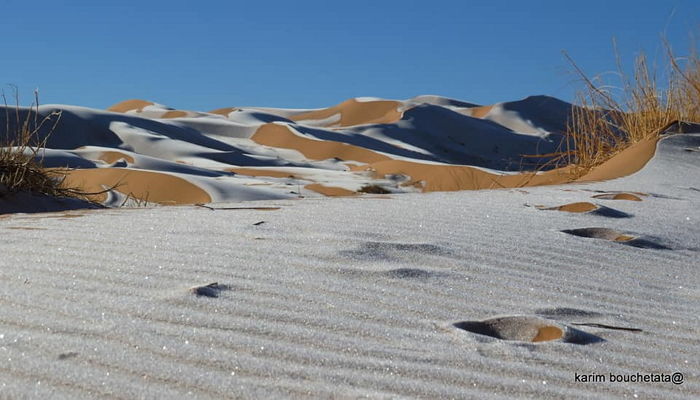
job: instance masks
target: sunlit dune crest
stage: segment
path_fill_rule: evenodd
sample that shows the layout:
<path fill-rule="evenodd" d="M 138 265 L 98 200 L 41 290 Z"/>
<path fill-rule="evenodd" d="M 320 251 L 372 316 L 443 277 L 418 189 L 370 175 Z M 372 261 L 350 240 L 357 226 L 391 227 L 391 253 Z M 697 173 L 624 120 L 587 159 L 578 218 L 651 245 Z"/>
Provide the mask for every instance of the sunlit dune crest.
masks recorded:
<path fill-rule="evenodd" d="M 206 112 L 176 109 L 152 101 L 132 99 L 115 104 L 106 111 L 73 106 L 42 106 L 37 108 L 42 116 L 58 110 L 62 115 L 51 131 L 45 126 L 40 134 L 47 136 L 47 147 L 41 155 L 46 168 L 70 168 L 65 184 L 78 186 L 90 192 L 107 191 L 115 195 L 102 195 L 98 198 L 109 205 L 122 200 L 124 195 L 139 201 L 167 204 L 205 203 L 209 202 L 365 194 L 362 187 L 374 187 L 376 193 L 394 193 L 493 189 L 568 183 L 571 179 L 570 169 L 549 162 L 560 147 L 571 104 L 546 96 L 533 96 L 521 100 L 485 106 L 440 96 L 426 95 L 404 100 L 389 100 L 374 98 L 353 98 L 327 108 L 313 109 L 282 109 L 263 107 L 226 107 Z M 642 168 L 654 152 L 656 140 L 647 140 L 629 148 L 580 179 L 584 181 L 604 180 L 630 174 Z"/>

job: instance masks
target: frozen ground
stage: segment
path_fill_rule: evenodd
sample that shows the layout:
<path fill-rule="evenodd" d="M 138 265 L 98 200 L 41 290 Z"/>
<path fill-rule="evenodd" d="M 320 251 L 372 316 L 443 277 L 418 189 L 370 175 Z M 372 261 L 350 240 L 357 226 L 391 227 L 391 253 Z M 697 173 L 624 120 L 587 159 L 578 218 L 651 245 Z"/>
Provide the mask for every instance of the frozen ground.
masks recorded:
<path fill-rule="evenodd" d="M 638 174 L 602 183 L 517 189 L 418 194 L 210 204 L 215 210 L 194 206 L 78 211 L 49 214 L 13 214 L 0 217 L 0 398 L 250 398 L 275 397 L 354 398 L 599 398 L 603 397 L 685 399 L 700 396 L 700 223 L 700 134 L 672 136 L 662 141 L 655 158 Z M 609 374 L 669 374 L 684 373 L 684 383 L 609 383 Z M 496 316 L 527 316 L 502 320 L 494 336 L 524 340 L 506 340 L 459 329 Z M 532 343 L 530 331 L 543 323 L 567 333 L 562 339 Z M 584 214 L 541 209 L 586 201 L 600 208 Z M 620 191 L 637 196 L 641 201 L 604 199 L 591 196 Z M 577 382 L 576 374 L 604 374 L 608 382 Z M 591 239 L 562 232 L 583 228 L 608 228 L 577 231 Z M 217 283 L 200 289 L 197 297 L 189 288 Z"/>

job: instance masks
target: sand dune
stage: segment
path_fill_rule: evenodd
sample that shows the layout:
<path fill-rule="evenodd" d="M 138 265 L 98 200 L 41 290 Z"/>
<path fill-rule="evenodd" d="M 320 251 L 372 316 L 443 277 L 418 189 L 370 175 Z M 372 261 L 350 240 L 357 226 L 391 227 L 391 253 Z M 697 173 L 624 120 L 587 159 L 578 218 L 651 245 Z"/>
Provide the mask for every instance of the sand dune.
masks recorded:
<path fill-rule="evenodd" d="M 229 114 L 237 109 L 236 107 L 224 107 L 226 108 L 221 108 L 210 111 L 208 113 L 222 115 L 228 117 Z"/>
<path fill-rule="evenodd" d="M 371 196 L 264 200 L 258 202 L 76 211 L 45 214 L 14 214 L 0 217 L 0 356 L 0 397 L 69 399 L 194 398 L 533 398 L 537 399 L 608 398 L 687 399 L 700 397 L 699 251 L 700 157 L 687 149 L 700 146 L 700 134 L 670 135 L 660 140 L 652 158 L 634 174 L 612 180 L 506 190 L 392 194 L 390 200 Z M 216 136 L 218 151 L 176 142 L 198 131 L 169 131 L 156 123 L 148 139 L 166 146 L 159 159 L 138 153 L 144 132 L 116 130 L 122 143 L 99 150 L 94 142 L 73 155 L 96 166 L 76 169 L 77 174 L 104 173 L 110 180 L 131 172 L 139 181 L 148 173 L 166 177 L 170 158 L 189 156 L 195 165 L 178 174 L 216 194 L 217 181 L 229 181 L 240 192 L 252 184 L 280 184 L 267 195 L 314 184 L 301 178 L 307 175 L 330 181 L 354 182 L 341 162 L 308 161 L 297 151 L 271 148 L 267 154 L 248 138 Z M 262 165 L 249 167 L 247 178 L 224 171 L 231 164 L 212 164 L 212 154 L 230 154 L 239 148 Z M 614 208 L 632 217 L 615 218 L 595 213 L 537 209 L 583 203 Z M 110 148 L 131 157 L 127 167 L 115 168 L 93 160 Z M 420 173 L 422 164 L 445 168 L 468 168 L 396 159 L 369 164 L 412 163 L 406 173 Z M 254 174 L 268 169 L 270 174 L 300 171 L 297 185 L 281 174 L 266 180 Z M 51 160 L 70 160 L 70 151 L 53 149 L 46 154 Z M 156 191 L 192 192 L 178 180 Z M 606 382 L 582 382 L 576 377 L 604 375 Z M 414 178 L 381 183 L 394 190 Z M 280 166 L 278 154 L 298 164 Z M 675 375 L 684 381 L 650 381 Z M 459 173 L 435 170 L 436 175 Z"/>
<path fill-rule="evenodd" d="M 368 163 L 386 160 L 390 158 L 362 147 L 350 145 L 345 143 L 311 139 L 305 137 L 298 132 L 292 131 L 288 126 L 275 124 L 265 124 L 258 129 L 251 139 L 255 142 L 262 145 L 295 150 L 300 152 L 303 156 L 310 160 L 322 160 L 334 158 L 338 158 L 344 161 L 356 161 Z"/>
<path fill-rule="evenodd" d="M 538 173 L 528 173 L 508 175 L 489 172 L 478 168 L 467 166 L 459 166 L 419 163 L 399 160 L 389 160 L 372 163 L 367 166 L 356 167 L 353 169 L 369 171 L 375 176 L 400 175 L 410 177 L 409 183 L 418 183 L 424 192 L 509 188 L 567 183 L 570 178 L 565 169 L 559 169 Z"/>
<path fill-rule="evenodd" d="M 53 132 L 41 131 L 48 145 L 37 154 L 47 168 L 69 168 L 65 184 L 96 192 L 113 188 L 97 197 L 106 205 L 136 207 L 102 208 L 88 202 L 11 193 L 0 187 L 0 398 L 483 398 L 648 398 L 681 399 L 700 397 L 699 253 L 700 161 L 700 133 L 671 134 L 630 147 L 573 183 L 567 169 L 538 169 L 559 143 L 567 103 L 541 96 L 486 106 L 431 95 L 398 101 L 359 97 L 326 109 L 311 110 L 240 107 L 203 112 L 174 109 L 152 102 L 130 100 L 105 111 L 73 106 L 41 106 L 40 113 L 63 112 Z M 579 382 L 577 375 L 622 376 L 682 377 L 684 382 Z"/>
<path fill-rule="evenodd" d="M 340 115 L 337 121 L 332 121 L 325 126 L 332 126 L 345 127 L 363 124 L 373 124 L 392 123 L 397 121 L 401 118 L 401 114 L 398 110 L 402 103 L 396 101 L 387 101 L 383 100 L 371 101 L 358 101 L 355 99 L 350 99 L 336 106 L 321 110 L 313 111 L 301 114 L 295 115 L 291 118 L 295 121 L 302 122 L 308 120 L 326 120 L 336 115 Z"/>
<path fill-rule="evenodd" d="M 68 187 L 79 187 L 88 192 L 98 192 L 111 188 L 116 191 L 139 200 L 156 203 L 173 205 L 182 204 L 208 203 L 212 201 L 210 195 L 205 191 L 184 179 L 164 173 L 118 168 L 97 168 L 87 169 L 71 170 L 63 183 Z M 107 194 L 95 196 L 100 200 L 104 201 Z"/>
<path fill-rule="evenodd" d="M 136 99 L 132 99 L 130 100 L 126 100 L 122 102 L 115 104 L 108 108 L 109 111 L 124 113 L 130 111 L 139 111 L 148 106 L 153 105 L 156 103 L 148 101 Z"/>
<path fill-rule="evenodd" d="M 150 101 L 135 99 L 131 99 L 118 103 L 108 108 L 108 111 L 133 114 L 137 114 L 151 118 L 179 118 L 191 116 L 198 113 L 196 113 L 180 110 L 176 110 Z"/>
<path fill-rule="evenodd" d="M 73 106 L 43 106 L 38 109 L 43 116 L 59 110 L 61 115 L 53 131 L 44 130 L 41 135 L 47 137 L 47 149 L 40 154 L 46 167 L 74 169 L 65 184 L 79 184 L 89 191 L 103 190 L 121 180 L 123 189 L 103 199 L 113 201 L 126 193 L 138 200 L 168 204 L 198 203 L 212 201 L 278 199 L 299 196 L 294 187 L 304 187 L 306 197 L 357 193 L 363 186 L 377 186 L 390 193 L 446 191 L 503 188 L 564 183 L 568 181 L 568 169 L 537 171 L 559 147 L 570 104 L 545 96 L 533 96 L 522 100 L 486 106 L 437 96 L 419 96 L 406 100 L 387 100 L 372 98 L 350 99 L 332 107 L 310 110 L 255 107 L 229 107 L 206 112 L 176 109 L 147 100 L 129 100 L 113 105 L 108 112 Z M 605 180 L 637 172 L 654 153 L 655 143 L 645 142 L 627 150 L 585 176 L 582 181 Z"/>
<path fill-rule="evenodd" d="M 478 107 L 474 107 L 469 110 L 471 111 L 470 115 L 476 118 L 483 118 L 492 110 L 493 106 L 480 106 Z"/>
<path fill-rule="evenodd" d="M 642 169 L 655 152 L 657 139 L 647 139 L 631 146 L 601 165 L 594 168 L 587 174 L 579 180 L 582 181 L 597 181 L 613 179 L 618 177 L 632 174 Z"/>
<path fill-rule="evenodd" d="M 359 193 L 338 187 L 333 187 L 325 186 L 321 184 L 316 183 L 314 184 L 310 184 L 305 186 L 304 188 L 322 194 L 326 196 L 351 196 L 356 195 Z"/>

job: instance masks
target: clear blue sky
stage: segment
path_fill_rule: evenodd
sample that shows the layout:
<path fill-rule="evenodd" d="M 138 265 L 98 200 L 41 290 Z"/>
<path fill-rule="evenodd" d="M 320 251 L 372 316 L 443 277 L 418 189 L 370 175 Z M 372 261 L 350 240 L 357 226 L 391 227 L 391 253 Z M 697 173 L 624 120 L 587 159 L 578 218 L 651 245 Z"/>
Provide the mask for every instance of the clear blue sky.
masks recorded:
<path fill-rule="evenodd" d="M 576 84 L 561 51 L 566 49 L 588 73 L 594 74 L 614 69 L 611 39 L 616 37 L 623 59 L 629 61 L 642 48 L 652 55 L 663 52 L 659 38 L 663 31 L 678 52 L 688 52 L 690 32 L 700 33 L 700 0 L 619 1 L 615 0 L 501 1 L 400 1 L 372 0 L 339 1 L 191 1 L 84 1 L 0 0 L 0 83 L 17 85 L 26 104 L 34 88 L 40 88 L 42 103 L 61 103 L 103 108 L 127 98 L 145 98 L 178 108 L 204 110 L 227 106 L 323 107 L 357 96 L 405 98 L 420 94 L 437 94 L 485 104 L 544 93 L 570 101 Z"/>

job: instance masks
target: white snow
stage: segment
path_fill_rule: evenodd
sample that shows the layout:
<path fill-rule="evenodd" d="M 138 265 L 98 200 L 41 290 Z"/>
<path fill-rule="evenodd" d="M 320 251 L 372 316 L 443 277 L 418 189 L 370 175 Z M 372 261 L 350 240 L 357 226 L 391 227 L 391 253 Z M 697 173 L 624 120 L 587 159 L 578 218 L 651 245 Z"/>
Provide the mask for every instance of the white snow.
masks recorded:
<path fill-rule="evenodd" d="M 31 215 L 15 214 L 0 218 L 0 361 L 0 398 L 254 398 L 289 397 L 484 398 L 695 398 L 700 394 L 699 321 L 700 297 L 700 225 L 696 222 L 700 200 L 700 160 L 697 152 L 683 150 L 700 145 L 700 133 L 664 138 L 655 157 L 640 173 L 612 181 L 582 185 L 333 199 L 325 198 L 210 204 L 211 208 L 276 207 L 280 209 L 208 209 L 196 206 L 120 209 Z M 502 340 L 458 329 L 452 324 L 500 316 L 529 315 L 587 332 L 603 341 L 577 344 L 560 341 L 533 343 Z M 574 374 L 677 373 L 685 374 L 685 383 L 579 383 Z M 633 247 L 626 243 L 568 235 L 562 230 L 600 226 L 633 235 L 669 249 Z M 535 205 L 553 206 L 582 200 L 630 214 L 628 218 L 538 210 Z M 647 193 L 642 202 L 592 199 L 596 191 L 630 191 Z M 189 287 L 219 282 L 218 298 L 195 297 Z M 635 328 L 642 332 L 609 329 L 604 326 Z"/>

